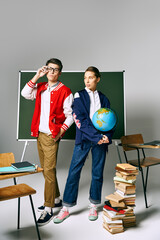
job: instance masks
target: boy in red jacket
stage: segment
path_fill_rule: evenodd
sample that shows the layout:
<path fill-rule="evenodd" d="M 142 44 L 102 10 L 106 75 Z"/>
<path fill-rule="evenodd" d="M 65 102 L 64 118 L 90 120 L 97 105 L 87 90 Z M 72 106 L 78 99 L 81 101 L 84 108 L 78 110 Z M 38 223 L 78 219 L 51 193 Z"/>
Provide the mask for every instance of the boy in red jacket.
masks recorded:
<path fill-rule="evenodd" d="M 52 208 L 58 206 L 62 205 L 60 198 L 60 194 L 56 174 L 56 166 L 58 149 L 59 141 L 65 132 L 71 125 L 73 123 L 72 110 L 71 106 L 73 101 L 73 96 L 70 89 L 60 82 L 58 79 L 61 74 L 62 68 L 62 64 L 60 60 L 55 58 L 53 58 L 47 61 L 46 65 L 40 68 L 32 79 L 26 84 L 21 93 L 24 98 L 32 100 L 36 99 L 34 112 L 31 127 L 31 134 L 33 137 L 37 137 L 37 144 L 38 150 L 41 166 L 44 170 L 45 187 L 44 192 L 44 205 L 43 205 L 37 209 L 42 212 L 40 217 L 38 220 L 38 225 L 42 226 L 50 222 L 53 218 L 53 213 Z M 48 82 L 38 83 L 36 82 L 45 75 L 47 76 Z"/>

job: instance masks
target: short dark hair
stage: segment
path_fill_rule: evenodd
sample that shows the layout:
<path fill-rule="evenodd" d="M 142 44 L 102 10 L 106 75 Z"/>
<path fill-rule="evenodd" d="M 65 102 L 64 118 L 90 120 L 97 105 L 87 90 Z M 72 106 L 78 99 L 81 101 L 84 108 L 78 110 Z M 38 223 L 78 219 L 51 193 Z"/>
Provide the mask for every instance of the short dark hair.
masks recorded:
<path fill-rule="evenodd" d="M 93 67 L 95 66 L 91 66 L 87 68 L 85 72 L 90 71 L 90 72 L 94 72 L 96 77 L 98 78 L 101 77 L 100 73 L 98 69 L 99 68 Z"/>
<path fill-rule="evenodd" d="M 63 67 L 62 63 L 59 59 L 53 58 L 52 58 L 50 59 L 46 62 L 46 66 L 48 66 L 49 63 L 55 64 L 59 66 L 60 73 L 61 72 Z"/>

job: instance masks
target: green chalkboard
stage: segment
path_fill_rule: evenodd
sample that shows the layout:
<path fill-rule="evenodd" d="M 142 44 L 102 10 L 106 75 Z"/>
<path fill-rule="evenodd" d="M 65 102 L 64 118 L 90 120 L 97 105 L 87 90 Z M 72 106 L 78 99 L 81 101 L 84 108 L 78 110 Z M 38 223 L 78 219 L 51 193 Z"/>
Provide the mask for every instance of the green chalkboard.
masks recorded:
<path fill-rule="evenodd" d="M 97 89 L 106 95 L 109 99 L 111 104 L 111 108 L 116 112 L 118 119 L 118 123 L 114 134 L 113 139 L 120 139 L 121 136 L 125 134 L 125 110 L 124 87 L 124 71 L 120 72 L 101 72 L 101 80 L 98 84 Z M 21 95 L 21 91 L 25 84 L 35 75 L 36 71 L 19 71 L 19 79 L 18 102 L 17 126 L 17 140 L 25 141 L 28 140 L 36 140 L 30 134 L 30 128 L 33 114 L 34 110 L 35 101 L 28 100 L 24 99 Z M 73 94 L 78 91 L 84 88 L 84 72 L 73 72 L 63 72 L 59 80 L 63 83 L 70 88 Z M 73 124 L 67 131 L 62 139 L 75 139 L 75 124 Z M 47 77 L 43 77 L 40 81 L 47 81 Z"/>

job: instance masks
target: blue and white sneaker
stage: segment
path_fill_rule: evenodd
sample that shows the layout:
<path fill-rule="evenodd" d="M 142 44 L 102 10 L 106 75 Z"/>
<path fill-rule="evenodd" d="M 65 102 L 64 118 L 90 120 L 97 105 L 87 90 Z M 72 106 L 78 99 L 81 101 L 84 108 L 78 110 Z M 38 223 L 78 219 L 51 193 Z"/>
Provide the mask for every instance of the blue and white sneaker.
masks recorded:
<path fill-rule="evenodd" d="M 54 216 L 53 217 L 53 212 L 51 211 L 50 213 L 44 210 L 41 214 L 41 215 L 37 222 L 38 226 L 43 226 L 47 224 L 52 220 Z"/>

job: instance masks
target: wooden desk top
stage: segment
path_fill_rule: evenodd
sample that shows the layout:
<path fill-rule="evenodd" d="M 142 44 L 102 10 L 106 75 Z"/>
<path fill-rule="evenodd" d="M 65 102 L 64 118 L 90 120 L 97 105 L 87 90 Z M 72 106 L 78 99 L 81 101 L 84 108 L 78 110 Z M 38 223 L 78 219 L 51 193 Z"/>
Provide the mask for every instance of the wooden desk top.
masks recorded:
<path fill-rule="evenodd" d="M 160 145 L 150 145 L 136 144 L 126 144 L 126 146 L 135 148 L 144 149 L 159 149 L 160 147 Z"/>
<path fill-rule="evenodd" d="M 17 173 L 3 174 L 0 175 L 0 180 L 6 180 L 4 179 L 14 178 L 18 177 L 32 174 L 39 173 L 43 171 L 43 168 L 38 167 L 36 171 L 32 172 L 25 172 Z"/>

